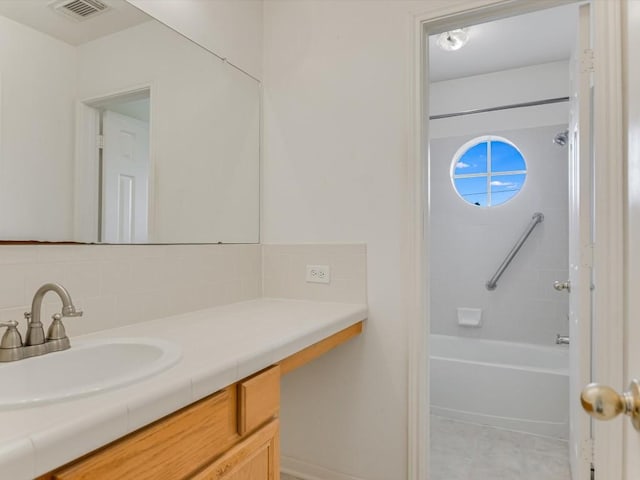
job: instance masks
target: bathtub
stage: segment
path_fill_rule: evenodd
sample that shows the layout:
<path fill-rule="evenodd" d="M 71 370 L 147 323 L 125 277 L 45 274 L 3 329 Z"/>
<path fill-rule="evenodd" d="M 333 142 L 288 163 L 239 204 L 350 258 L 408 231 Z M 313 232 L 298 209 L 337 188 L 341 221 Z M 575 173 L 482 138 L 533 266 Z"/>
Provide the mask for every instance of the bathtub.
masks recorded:
<path fill-rule="evenodd" d="M 557 346 L 543 346 L 439 335 L 430 335 L 430 388 L 431 414 L 463 421 L 563 439 L 568 439 L 569 399 L 569 351 L 567 347 Z"/>

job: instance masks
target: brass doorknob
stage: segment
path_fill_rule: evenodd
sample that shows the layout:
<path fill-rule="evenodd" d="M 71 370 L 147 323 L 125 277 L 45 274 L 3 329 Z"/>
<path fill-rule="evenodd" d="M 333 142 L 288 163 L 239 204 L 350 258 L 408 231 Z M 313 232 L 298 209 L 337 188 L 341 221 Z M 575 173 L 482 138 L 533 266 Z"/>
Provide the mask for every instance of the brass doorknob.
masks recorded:
<path fill-rule="evenodd" d="M 628 391 L 620 394 L 610 387 L 593 383 L 586 386 L 581 393 L 581 401 L 583 409 L 591 416 L 598 420 L 610 420 L 623 413 L 631 417 L 631 422 L 636 429 L 640 431 L 640 384 L 637 380 L 633 380 L 629 386 Z"/>
<path fill-rule="evenodd" d="M 553 286 L 554 290 L 561 291 L 565 290 L 568 292 L 572 291 L 571 290 L 571 285 L 569 281 L 565 281 L 554 281 Z"/>

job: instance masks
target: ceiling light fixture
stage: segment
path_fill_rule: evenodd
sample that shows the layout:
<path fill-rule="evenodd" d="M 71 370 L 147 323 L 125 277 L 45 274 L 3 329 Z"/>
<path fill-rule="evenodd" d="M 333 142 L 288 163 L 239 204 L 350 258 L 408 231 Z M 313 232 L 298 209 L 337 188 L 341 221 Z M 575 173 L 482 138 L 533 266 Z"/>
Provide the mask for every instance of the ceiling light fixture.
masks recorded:
<path fill-rule="evenodd" d="M 440 48 L 446 51 L 455 51 L 460 49 L 468 42 L 469 38 L 468 34 L 466 29 L 455 29 L 457 30 L 448 31 L 443 33 L 438 36 L 437 43 Z"/>

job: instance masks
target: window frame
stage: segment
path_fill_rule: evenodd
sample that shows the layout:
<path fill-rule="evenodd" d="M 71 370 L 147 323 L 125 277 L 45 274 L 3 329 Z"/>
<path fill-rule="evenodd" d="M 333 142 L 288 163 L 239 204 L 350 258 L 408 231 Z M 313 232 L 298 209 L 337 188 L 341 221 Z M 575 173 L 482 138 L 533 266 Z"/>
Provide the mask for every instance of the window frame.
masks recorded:
<path fill-rule="evenodd" d="M 450 180 L 455 192 L 466 204 L 478 206 L 464 198 L 456 186 L 455 180 L 462 178 L 479 178 L 486 177 L 487 187 L 487 201 L 484 207 L 480 205 L 483 208 L 491 208 L 506 204 L 518 196 L 525 186 L 528 174 L 528 165 L 525 157 L 521 150 L 511 141 L 503 137 L 495 135 L 483 135 L 474 138 L 464 143 L 455 153 L 450 167 Z M 525 166 L 525 170 L 501 171 L 496 173 L 492 172 L 491 151 L 491 142 L 501 142 L 507 144 L 516 150 L 522 158 Z M 486 171 L 480 173 L 460 174 L 455 173 L 456 167 L 461 158 L 472 148 L 483 143 L 487 143 L 487 166 Z M 491 186 L 492 178 L 508 175 L 524 175 L 524 179 L 521 186 L 515 194 L 505 201 L 496 205 L 492 205 L 492 197 Z"/>

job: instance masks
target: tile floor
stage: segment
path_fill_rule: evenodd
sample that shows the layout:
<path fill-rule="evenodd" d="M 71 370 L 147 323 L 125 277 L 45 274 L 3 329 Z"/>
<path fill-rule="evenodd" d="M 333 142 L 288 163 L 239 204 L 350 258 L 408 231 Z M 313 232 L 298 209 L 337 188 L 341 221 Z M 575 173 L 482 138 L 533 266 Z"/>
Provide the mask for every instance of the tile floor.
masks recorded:
<path fill-rule="evenodd" d="M 570 480 L 567 443 L 568 442 L 455 421 L 432 415 L 430 420 L 431 438 L 430 480 Z M 281 480 L 299 480 L 299 478 L 282 473 Z"/>
<path fill-rule="evenodd" d="M 455 421 L 431 415 L 431 441 L 430 480 L 570 480 L 567 443 L 568 442 Z"/>

